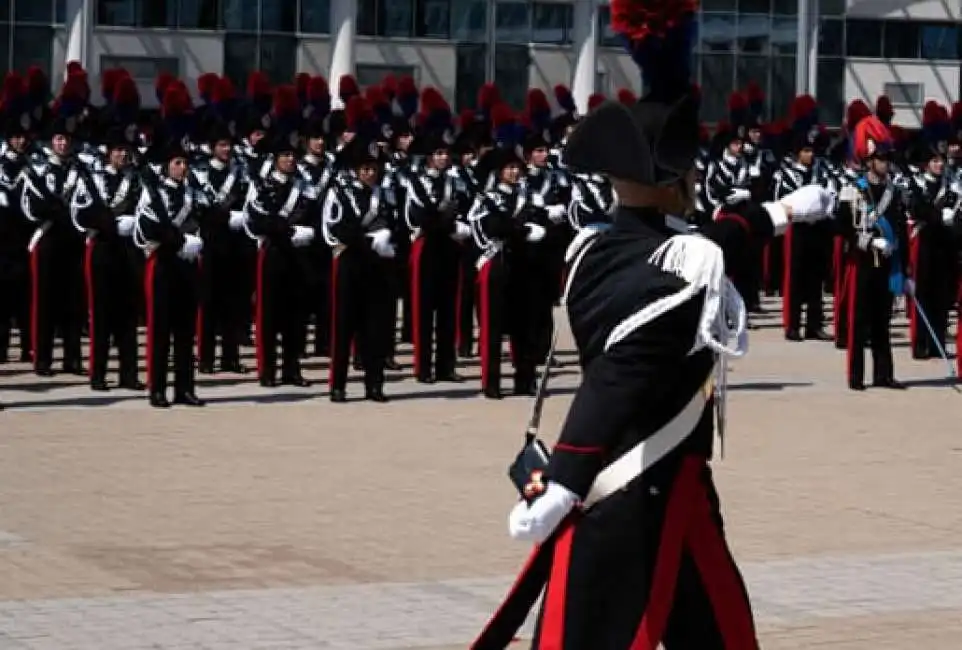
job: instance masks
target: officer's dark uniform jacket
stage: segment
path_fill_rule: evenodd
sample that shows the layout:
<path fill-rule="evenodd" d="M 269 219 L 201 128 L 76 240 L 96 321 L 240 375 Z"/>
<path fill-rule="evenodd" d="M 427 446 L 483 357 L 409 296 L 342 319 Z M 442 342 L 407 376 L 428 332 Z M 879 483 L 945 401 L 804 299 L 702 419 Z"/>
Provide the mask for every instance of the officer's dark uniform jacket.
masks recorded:
<path fill-rule="evenodd" d="M 525 247 L 526 223 L 534 223 L 544 226 L 547 218 L 542 204 L 537 200 L 540 196 L 531 194 L 524 183 L 513 184 L 499 183 L 488 190 L 478 195 L 467 217 L 476 244 L 482 252 L 485 260 L 502 251 L 510 253 L 522 251 Z"/>
<path fill-rule="evenodd" d="M 109 165 L 103 165 L 99 171 L 82 174 L 78 182 L 74 197 L 74 205 L 85 205 L 75 210 L 74 223 L 80 231 L 105 242 L 119 242 L 129 237 L 131 233 L 118 233 L 117 217 L 132 216 L 140 197 L 140 193 L 136 177 L 131 173 L 118 170 Z"/>
<path fill-rule="evenodd" d="M 751 179 L 749 166 L 744 158 L 734 156 L 726 151 L 719 157 L 709 163 L 705 173 L 704 185 L 705 197 L 716 208 L 726 204 L 726 200 L 732 191 L 738 189 L 750 189 Z"/>
<path fill-rule="evenodd" d="M 79 162 L 71 158 L 62 158 L 51 153 L 42 164 L 26 167 L 23 171 L 23 185 L 21 197 L 21 206 L 26 217 L 37 224 L 39 231 L 38 236 L 43 234 L 54 227 L 63 234 L 74 230 L 69 218 L 69 201 L 80 179 Z"/>
<path fill-rule="evenodd" d="M 611 214 L 616 205 L 616 197 L 613 187 L 607 178 L 599 174 L 572 174 L 570 178 L 571 182 L 571 200 L 568 211 L 569 222 L 573 229 L 580 230 L 588 225 L 602 223 L 609 223 L 611 219 Z"/>
<path fill-rule="evenodd" d="M 456 228 L 456 218 L 459 202 L 457 178 L 445 170 L 426 168 L 420 174 L 408 178 L 404 186 L 406 202 L 404 212 L 404 219 L 413 236 L 423 236 L 450 235 L 454 233 Z"/>
<path fill-rule="evenodd" d="M 138 220 L 134 235 L 136 244 L 148 254 L 155 251 L 158 255 L 173 256 L 181 250 L 185 240 L 184 234 L 197 235 L 200 231 L 200 212 L 208 206 L 207 198 L 189 182 L 164 177 L 161 181 L 151 188 L 145 186 L 142 191 L 137 209 Z"/>
<path fill-rule="evenodd" d="M 291 240 L 295 225 L 315 227 L 305 209 L 314 196 L 300 176 L 293 174 L 284 174 L 276 170 L 259 182 L 252 178 L 247 202 L 248 226 L 250 235 L 264 243 L 282 247 L 294 247 Z"/>
<path fill-rule="evenodd" d="M 201 166 L 191 170 L 193 184 L 204 196 L 209 209 L 205 211 L 200 224 L 201 235 L 204 240 L 206 252 L 229 247 L 236 240 L 230 226 L 231 212 L 242 209 L 246 193 L 248 188 L 244 177 L 243 168 L 229 161 L 227 162 L 211 157 Z"/>
<path fill-rule="evenodd" d="M 345 175 L 342 179 L 332 185 L 326 198 L 323 210 L 323 232 L 325 241 L 339 254 L 347 249 L 354 250 L 361 254 L 377 255 L 371 249 L 366 239 L 365 234 L 385 229 L 393 230 L 395 222 L 392 205 L 386 199 L 386 192 L 381 184 L 371 188 L 352 175 Z"/>

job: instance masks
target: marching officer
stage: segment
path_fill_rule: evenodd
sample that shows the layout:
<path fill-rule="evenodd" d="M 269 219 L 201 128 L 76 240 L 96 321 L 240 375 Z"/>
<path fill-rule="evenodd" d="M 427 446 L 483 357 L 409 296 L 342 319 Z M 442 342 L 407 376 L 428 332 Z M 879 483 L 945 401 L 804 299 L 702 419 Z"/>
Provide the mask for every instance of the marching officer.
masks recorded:
<path fill-rule="evenodd" d="M 330 401 L 337 403 L 346 402 L 346 389 L 351 343 L 356 338 L 364 372 L 365 398 L 377 402 L 387 402 L 383 389 L 385 361 L 390 353 L 396 306 L 394 281 L 396 249 L 392 242 L 393 208 L 384 201 L 384 190 L 379 178 L 383 163 L 379 158 L 376 143 L 358 136 L 339 151 L 339 166 L 351 171 L 331 187 L 325 202 L 322 221 L 325 240 L 333 248 L 332 293 L 332 341 L 330 375 Z"/>
<path fill-rule="evenodd" d="M 29 163 L 28 157 L 30 113 L 13 111 L 8 105 L 5 118 L 6 145 L 0 155 L 0 364 L 7 361 L 11 335 L 11 326 L 15 320 L 20 332 L 20 362 L 29 362 L 31 357 L 30 324 L 30 277 L 27 247 L 34 230 L 21 211 L 20 198 L 21 188 L 20 173 Z"/>
<path fill-rule="evenodd" d="M 204 402 L 196 396 L 193 352 L 198 300 L 199 259 L 204 244 L 199 234 L 200 212 L 206 207 L 206 197 L 189 183 L 187 154 L 179 144 L 170 144 L 158 152 L 163 169 L 163 177 L 146 179 L 137 208 L 137 221 L 134 233 L 135 243 L 147 253 L 145 276 L 145 290 L 147 307 L 147 367 L 149 402 L 154 408 L 167 408 L 171 405 L 167 397 L 169 351 L 173 337 L 174 377 L 174 403 L 197 407 L 204 406 Z"/>
<path fill-rule="evenodd" d="M 136 224 L 135 210 L 139 199 L 137 180 L 128 168 L 127 154 L 128 144 L 122 132 L 113 128 L 106 136 L 106 159 L 101 170 L 94 172 L 82 170 L 71 204 L 71 213 L 75 226 L 86 235 L 85 273 L 89 316 L 88 326 L 90 350 L 89 369 L 91 390 L 109 391 L 106 379 L 110 342 L 112 337 L 118 350 L 120 387 L 132 390 L 143 390 L 147 387 L 138 380 L 137 328 L 139 313 L 139 290 L 136 284 L 138 276 L 131 264 L 132 235 Z"/>

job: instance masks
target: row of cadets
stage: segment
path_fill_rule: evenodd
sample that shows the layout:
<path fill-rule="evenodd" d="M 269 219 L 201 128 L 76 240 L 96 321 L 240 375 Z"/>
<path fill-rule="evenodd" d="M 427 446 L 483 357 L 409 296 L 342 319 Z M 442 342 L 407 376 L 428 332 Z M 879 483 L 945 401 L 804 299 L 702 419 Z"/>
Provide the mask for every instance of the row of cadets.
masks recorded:
<path fill-rule="evenodd" d="M 780 256 L 770 254 L 770 259 L 779 259 L 782 281 L 782 323 L 785 339 L 792 341 L 808 339 L 827 341 L 833 339 L 824 330 L 824 314 L 822 304 L 822 292 L 829 269 L 832 235 L 831 224 L 820 222 L 811 224 L 803 223 L 790 225 L 784 234 Z M 791 111 L 794 120 L 786 134 L 786 157 L 773 177 L 772 198 L 778 200 L 806 185 L 815 184 L 829 187 L 831 176 L 819 154 L 825 150 L 827 137 L 820 127 L 815 102 L 810 96 L 804 95 L 796 98 Z M 802 332 L 802 307 L 806 310 L 804 338 Z"/>
<path fill-rule="evenodd" d="M 337 163 L 341 173 L 328 192 L 322 210 L 323 238 L 333 250 L 332 289 L 332 312 L 334 316 L 330 357 L 330 400 L 338 404 L 347 401 L 347 379 L 352 343 L 356 345 L 364 375 L 365 398 L 377 402 L 388 401 L 383 391 L 385 363 L 391 351 L 397 293 L 396 279 L 395 208 L 386 198 L 387 191 L 381 177 L 385 162 L 377 141 L 377 125 L 364 100 L 358 97 L 353 110 L 357 120 L 353 138 L 339 150 Z"/>
<path fill-rule="evenodd" d="M 928 318 L 936 336 L 935 340 L 919 318 L 915 302 L 910 300 L 908 304 L 912 353 L 915 359 L 939 358 L 939 349 L 945 350 L 950 308 L 958 298 L 959 280 L 957 231 L 960 219 L 959 212 L 962 201 L 959 179 L 948 176 L 946 168 L 946 159 L 951 132 L 951 124 L 947 110 L 931 100 L 923 109 L 922 127 L 910 148 L 909 163 L 919 170 L 911 178 L 911 202 L 912 228 L 910 248 L 910 258 L 915 280 L 915 299 Z"/>
<path fill-rule="evenodd" d="M 150 405 L 156 408 L 168 408 L 171 404 L 167 395 L 170 354 L 173 341 L 174 403 L 197 407 L 205 404 L 195 393 L 194 351 L 200 270 L 199 262 L 204 243 L 200 235 L 203 212 L 208 206 L 206 195 L 191 181 L 188 162 L 189 155 L 182 145 L 192 126 L 192 105 L 189 92 L 183 82 L 173 81 L 164 89 L 164 99 L 144 169 L 143 187 L 136 211 L 137 218 L 134 233 L 134 242 L 146 255 L 145 288 L 147 331 L 147 384 Z"/>
<path fill-rule="evenodd" d="M 84 238 L 71 221 L 69 203 L 80 176 L 82 164 L 73 156 L 73 137 L 80 127 L 81 114 L 86 106 L 89 92 L 85 75 L 71 73 L 65 81 L 45 127 L 50 143 L 41 160 L 24 168 L 20 207 L 24 216 L 36 227 L 27 248 L 30 252 L 32 304 L 31 343 L 35 372 L 40 376 L 52 376 L 54 337 L 58 330 L 63 342 L 63 371 L 81 376 L 85 374 L 81 359 L 81 336 L 84 325 Z"/>

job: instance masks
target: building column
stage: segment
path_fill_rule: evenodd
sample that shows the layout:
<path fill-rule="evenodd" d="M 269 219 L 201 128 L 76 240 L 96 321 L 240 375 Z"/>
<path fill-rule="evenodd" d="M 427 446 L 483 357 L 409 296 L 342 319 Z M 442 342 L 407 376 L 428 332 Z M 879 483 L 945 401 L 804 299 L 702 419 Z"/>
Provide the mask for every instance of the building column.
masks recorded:
<path fill-rule="evenodd" d="M 65 51 L 65 62 L 78 61 L 83 65 L 84 69 L 89 71 L 91 64 L 91 47 L 93 15 L 93 6 L 91 0 L 66 0 L 66 9 L 65 22 L 67 30 L 67 41 Z"/>
<path fill-rule="evenodd" d="M 583 114 L 588 111 L 588 101 L 591 95 L 596 92 L 597 66 L 598 18 L 598 5 L 596 0 L 576 0 L 574 7 L 573 46 L 575 57 L 573 68 L 573 78 L 571 90 L 578 112 Z"/>
<path fill-rule="evenodd" d="M 357 0 L 331 0 L 331 62 L 328 80 L 330 88 L 333 108 L 343 108 L 338 93 L 339 82 L 342 76 L 349 75 L 355 75 L 355 48 L 357 5 Z"/>
<path fill-rule="evenodd" d="M 797 12 L 798 16 L 797 33 L 796 74 L 796 94 L 814 94 L 816 89 L 816 80 L 817 50 L 818 45 L 816 25 L 818 13 L 813 0 L 797 0 Z"/>

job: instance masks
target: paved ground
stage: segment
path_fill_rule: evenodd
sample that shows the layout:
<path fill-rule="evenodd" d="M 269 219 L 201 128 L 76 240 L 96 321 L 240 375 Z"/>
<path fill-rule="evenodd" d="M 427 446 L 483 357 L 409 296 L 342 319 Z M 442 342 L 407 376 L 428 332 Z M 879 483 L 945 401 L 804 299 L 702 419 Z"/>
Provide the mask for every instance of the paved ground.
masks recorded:
<path fill-rule="evenodd" d="M 0 367 L 0 396 L 8 408 L 0 414 L 0 650 L 293 649 L 462 650 L 495 606 L 527 550 L 506 536 L 506 516 L 514 498 L 504 470 L 519 443 L 531 401 L 518 398 L 494 404 L 476 397 L 475 385 L 422 387 L 407 378 L 390 384 L 394 403 L 331 405 L 324 388 L 262 390 L 248 378 L 218 377 L 200 383 L 208 409 L 157 412 L 134 393 L 91 394 L 80 377 L 40 380 L 12 364 Z M 727 458 L 716 463 L 730 535 L 753 595 L 765 649 L 881 650 L 910 647 L 956 650 L 962 633 L 962 490 L 962 395 L 941 381 L 943 364 L 911 362 L 900 340 L 898 374 L 913 385 L 907 393 L 843 391 L 843 356 L 827 343 L 789 344 L 780 339 L 773 315 L 763 319 L 750 356 L 733 367 Z M 547 438 L 556 432 L 579 377 L 567 350 L 544 415 Z M 327 366 L 315 361 L 306 374 L 321 380 Z"/>

